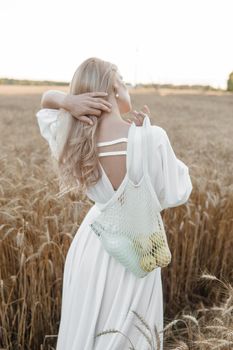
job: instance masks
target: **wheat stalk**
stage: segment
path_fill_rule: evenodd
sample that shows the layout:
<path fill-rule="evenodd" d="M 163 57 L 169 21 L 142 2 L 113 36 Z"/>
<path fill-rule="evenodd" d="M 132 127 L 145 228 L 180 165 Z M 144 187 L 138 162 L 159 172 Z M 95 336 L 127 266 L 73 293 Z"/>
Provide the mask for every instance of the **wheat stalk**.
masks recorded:
<path fill-rule="evenodd" d="M 114 333 L 119 333 L 129 340 L 129 341 L 131 345 L 133 350 L 136 350 L 134 346 L 129 337 L 125 335 L 125 334 L 118 330 L 112 329 L 108 329 L 110 330 L 106 330 L 101 332 L 96 335 L 95 336 L 94 338 L 104 335 Z"/>
<path fill-rule="evenodd" d="M 155 346 L 153 336 L 152 331 L 148 324 L 141 315 L 138 314 L 135 310 L 131 310 L 141 322 L 150 333 L 151 336 L 150 343 L 152 342 L 153 345 L 149 344 L 152 346 Z M 157 335 L 155 332 L 156 339 L 155 339 L 158 345 L 157 339 Z M 156 330 L 157 332 L 157 329 L 155 325 Z"/>

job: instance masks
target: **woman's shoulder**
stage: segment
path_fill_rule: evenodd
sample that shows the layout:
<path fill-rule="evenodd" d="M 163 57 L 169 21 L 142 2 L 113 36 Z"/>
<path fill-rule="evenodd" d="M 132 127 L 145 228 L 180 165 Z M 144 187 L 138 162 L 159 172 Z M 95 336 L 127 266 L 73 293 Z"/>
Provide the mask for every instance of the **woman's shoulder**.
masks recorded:
<path fill-rule="evenodd" d="M 163 128 L 159 126 L 155 125 L 150 125 L 151 134 L 152 132 L 154 135 L 163 136 L 166 134 L 166 130 Z"/>
<path fill-rule="evenodd" d="M 157 125 L 149 125 L 146 129 L 147 134 L 147 138 L 150 143 L 152 147 L 154 147 L 158 146 L 165 141 L 167 137 L 168 137 L 165 129 L 164 128 Z M 142 127 L 139 127 L 136 129 L 140 130 L 140 134 L 142 131 Z"/>

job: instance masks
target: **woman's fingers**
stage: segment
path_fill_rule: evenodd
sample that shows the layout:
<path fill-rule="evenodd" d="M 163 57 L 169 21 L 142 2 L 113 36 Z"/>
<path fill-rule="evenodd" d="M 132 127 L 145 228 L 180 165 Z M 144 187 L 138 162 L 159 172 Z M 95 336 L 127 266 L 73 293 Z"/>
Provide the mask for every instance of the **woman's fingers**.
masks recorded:
<path fill-rule="evenodd" d="M 143 118 L 147 115 L 141 111 L 137 112 L 138 111 L 133 111 L 133 114 L 137 117 L 143 117 Z"/>
<path fill-rule="evenodd" d="M 133 113 L 135 119 L 140 118 L 140 113 L 135 110 L 131 113 Z"/>
<path fill-rule="evenodd" d="M 85 114 L 89 115 L 93 115 L 99 117 L 97 116 L 101 116 L 102 112 L 100 109 L 88 108 L 87 113 Z"/>
<path fill-rule="evenodd" d="M 136 111 L 131 112 L 135 115 L 133 116 L 134 120 L 134 123 L 138 126 L 142 125 L 142 119 L 140 118 L 142 118 L 137 111 Z"/>
<path fill-rule="evenodd" d="M 111 106 L 113 105 L 104 99 L 100 97 L 104 97 L 108 96 L 108 93 L 102 92 L 91 92 L 93 93 L 88 93 L 86 94 L 90 97 L 90 101 L 93 103 L 98 103 L 103 105 L 103 104 L 110 108 L 113 107 Z"/>
<path fill-rule="evenodd" d="M 134 114 L 134 117 L 137 121 L 137 126 L 139 122 L 139 125 L 142 125 L 143 123 L 143 121 L 147 114 L 143 112 L 142 111 L 142 110 L 138 112 L 138 111 L 135 110 L 131 112 Z"/>
<path fill-rule="evenodd" d="M 103 103 L 99 102 L 100 103 L 92 102 L 90 104 L 90 108 L 97 109 L 108 112 L 111 112 L 111 108 L 107 105 Z"/>
<path fill-rule="evenodd" d="M 91 103 L 89 104 L 96 104 L 96 103 L 104 105 L 110 108 L 112 107 L 112 104 L 109 102 L 103 99 L 99 98 L 95 98 L 89 97 L 89 100 L 87 100 Z"/>
<path fill-rule="evenodd" d="M 147 105 L 144 105 L 142 109 L 146 114 L 150 114 L 150 111 Z"/>
<path fill-rule="evenodd" d="M 93 122 L 89 117 L 85 116 L 81 116 L 77 118 L 78 120 L 90 125 L 93 125 Z"/>

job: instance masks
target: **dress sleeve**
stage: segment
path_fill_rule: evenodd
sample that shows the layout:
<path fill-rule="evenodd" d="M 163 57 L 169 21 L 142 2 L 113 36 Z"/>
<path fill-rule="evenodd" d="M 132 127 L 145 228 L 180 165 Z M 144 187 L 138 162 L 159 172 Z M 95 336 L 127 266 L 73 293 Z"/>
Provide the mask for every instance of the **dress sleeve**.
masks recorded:
<path fill-rule="evenodd" d="M 167 134 L 163 128 L 157 127 L 152 126 L 153 132 L 152 131 L 155 144 L 152 145 L 152 147 L 156 147 L 155 154 L 156 152 L 155 158 L 153 162 L 154 171 L 153 173 L 155 174 L 153 178 L 154 185 L 162 210 L 166 208 L 178 206 L 185 203 L 188 199 L 192 191 L 192 184 L 191 179 L 189 173 L 189 169 L 187 165 L 176 157 Z"/>
<path fill-rule="evenodd" d="M 36 114 L 37 119 L 40 130 L 40 132 L 43 138 L 46 139 L 50 147 L 52 153 L 55 158 L 57 158 L 56 137 L 56 132 L 57 126 L 59 109 L 51 109 L 43 108 L 45 109 L 40 109 Z"/>

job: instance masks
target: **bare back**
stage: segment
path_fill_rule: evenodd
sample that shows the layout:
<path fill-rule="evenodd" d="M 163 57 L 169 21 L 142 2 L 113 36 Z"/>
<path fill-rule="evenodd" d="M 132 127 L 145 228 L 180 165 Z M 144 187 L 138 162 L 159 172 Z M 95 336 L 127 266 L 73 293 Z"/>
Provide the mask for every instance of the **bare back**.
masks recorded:
<path fill-rule="evenodd" d="M 97 134 L 97 144 L 99 156 L 99 161 L 103 168 L 105 172 L 115 191 L 117 190 L 124 178 L 126 173 L 126 157 L 127 151 L 128 133 L 130 126 L 130 124 L 126 122 L 123 122 L 122 125 L 117 126 L 117 128 L 105 130 L 100 127 Z"/>

